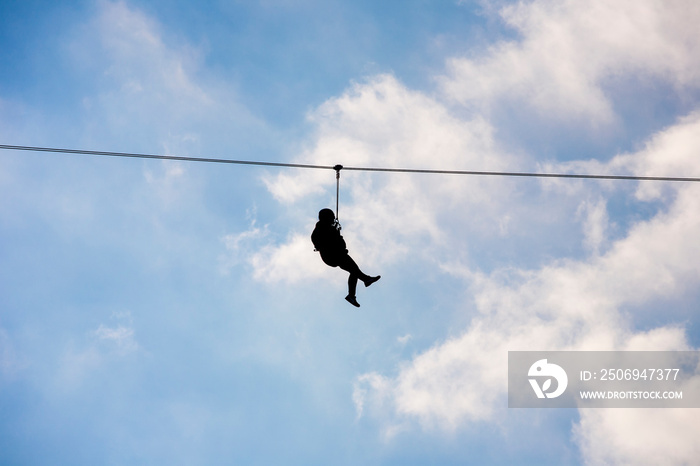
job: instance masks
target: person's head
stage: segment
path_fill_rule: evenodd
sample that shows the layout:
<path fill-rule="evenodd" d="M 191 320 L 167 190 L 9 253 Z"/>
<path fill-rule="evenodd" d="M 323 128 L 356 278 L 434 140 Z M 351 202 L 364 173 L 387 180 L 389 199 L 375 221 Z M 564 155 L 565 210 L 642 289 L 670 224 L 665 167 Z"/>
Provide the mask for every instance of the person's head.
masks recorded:
<path fill-rule="evenodd" d="M 318 216 L 320 222 L 332 224 L 335 219 L 335 215 L 334 213 L 331 209 L 325 208 L 321 210 L 320 209 Z"/>

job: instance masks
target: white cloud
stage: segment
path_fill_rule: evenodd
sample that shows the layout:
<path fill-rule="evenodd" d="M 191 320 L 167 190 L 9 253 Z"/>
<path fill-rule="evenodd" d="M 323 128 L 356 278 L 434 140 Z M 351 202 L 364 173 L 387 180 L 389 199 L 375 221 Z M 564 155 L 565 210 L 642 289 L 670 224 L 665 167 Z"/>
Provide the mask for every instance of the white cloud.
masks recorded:
<path fill-rule="evenodd" d="M 302 282 L 328 276 L 326 272 L 327 267 L 321 260 L 317 252 L 313 252 L 313 246 L 310 239 L 310 229 L 308 234 L 293 234 L 287 242 L 281 245 L 267 245 L 250 257 L 250 263 L 254 269 L 254 278 L 264 281 L 271 282 L 284 281 L 290 283 Z"/>
<path fill-rule="evenodd" d="M 228 274 L 231 268 L 245 261 L 255 254 L 258 250 L 268 245 L 265 241 L 269 234 L 268 226 L 258 227 L 255 219 L 252 219 L 250 226 L 247 230 L 237 233 L 232 233 L 225 235 L 222 239 L 227 252 L 219 258 L 221 265 L 221 273 Z"/>
<path fill-rule="evenodd" d="M 698 87 L 700 75 L 700 41 L 696 26 L 700 21 L 700 5 L 692 0 L 677 0 L 666 2 L 650 0 L 623 0 L 612 2 L 605 0 L 581 2 L 570 0 L 540 0 L 532 2 L 520 2 L 506 6 L 500 12 L 503 20 L 520 34 L 520 39 L 496 44 L 484 55 L 471 58 L 454 58 L 449 64 L 449 74 L 442 82 L 446 95 L 463 104 L 486 110 L 504 99 L 524 102 L 535 110 L 561 118 L 587 119 L 593 122 L 610 121 L 614 112 L 604 87 L 621 76 L 660 79 L 678 87 Z"/>
<path fill-rule="evenodd" d="M 164 28 L 147 14 L 123 1 L 104 1 L 99 3 L 98 13 L 94 19 L 75 32 L 75 38 L 71 48 L 75 66 L 99 77 L 87 87 L 83 103 L 86 125 L 84 138 L 93 144 L 96 140 L 100 146 L 111 140 L 113 145 L 123 146 L 126 137 L 130 145 L 139 144 L 139 151 L 145 152 L 154 146 L 169 154 L 184 155 L 196 153 L 222 140 L 235 139 L 238 147 L 244 147 L 254 139 L 269 139 L 269 128 L 241 104 L 230 83 L 211 76 L 203 65 L 204 51 L 188 44 L 176 34 L 168 34 Z"/>
<path fill-rule="evenodd" d="M 92 333 L 98 342 L 109 347 L 113 351 L 119 354 L 124 354 L 129 353 L 138 349 L 138 345 L 134 337 L 134 332 L 133 328 L 121 325 L 114 327 L 108 327 L 102 324 Z"/>
<path fill-rule="evenodd" d="M 688 258 L 700 257 L 700 192 L 695 184 L 640 184 L 633 202 L 658 201 L 661 210 L 650 219 L 632 222 L 616 241 L 609 237 L 608 197 L 619 185 L 542 182 L 540 195 L 553 206 L 579 198 L 581 240 L 590 253 L 589 257 L 552 259 L 533 269 L 509 268 L 486 272 L 477 269 L 466 252 L 470 243 L 493 237 L 512 238 L 527 221 L 520 216 L 533 214 L 530 224 L 545 215 L 510 184 L 497 179 L 342 173 L 341 215 L 349 245 L 371 264 L 397 263 L 409 253 L 420 256 L 423 264 L 463 279 L 473 297 L 477 314 L 466 329 L 400 365 L 393 376 L 372 371 L 358 376 L 353 394 L 358 415 L 379 417 L 389 437 L 417 421 L 425 428 L 451 430 L 472 422 L 497 422 L 505 395 L 507 350 L 540 349 L 598 350 L 607 349 L 681 350 L 690 348 L 682 325 L 669 321 L 643 331 L 635 327 L 635 311 L 653 301 L 681 295 L 696 288 L 700 279 L 700 264 Z M 492 123 L 480 116 L 466 121 L 449 110 L 452 101 L 475 108 L 482 115 L 499 103 L 524 104 L 551 116 L 606 124 L 616 116 L 608 91 L 612 81 L 636 78 L 665 81 L 678 89 L 696 89 L 700 72 L 700 46 L 695 24 L 700 23 L 700 6 L 688 0 L 663 4 L 651 1 L 585 2 L 543 0 L 517 3 L 502 10 L 503 18 L 521 34 L 520 40 L 498 44 L 484 55 L 452 60 L 449 75 L 442 80 L 441 98 L 408 89 L 392 76 L 383 75 L 353 86 L 346 94 L 328 101 L 309 116 L 317 131 L 298 161 L 326 165 L 517 170 L 522 162 L 504 151 Z M 697 176 L 698 166 L 693 151 L 700 133 L 700 117 L 692 115 L 651 137 L 643 150 L 617 156 L 608 162 L 579 160 L 548 165 L 556 171 Z M 651 459 L 664 450 L 662 442 L 650 442 L 634 454 L 634 446 L 653 434 L 655 426 L 644 426 L 638 439 L 627 411 L 584 415 L 575 433 L 584 457 L 594 465 L 599 459 L 634 464 L 646 451 Z M 293 233 L 285 243 L 264 249 L 253 262 L 257 279 L 291 282 L 308 242 L 308 232 Z M 334 189 L 333 172 L 306 172 L 267 179 L 268 188 L 278 200 L 289 204 Z M 660 419 L 674 430 L 695 428 L 688 417 L 671 414 Z M 683 436 L 677 463 L 697 452 L 688 436 Z M 631 430 L 611 436 L 594 432 L 599 425 L 605 433 L 627 424 Z M 614 456 L 616 445 L 625 446 Z"/>
<path fill-rule="evenodd" d="M 675 196 L 666 208 L 647 221 L 639 222 L 629 229 L 627 236 L 613 243 L 605 254 L 582 260 L 558 260 L 538 270 L 506 270 L 488 275 L 452 265 L 444 268 L 455 273 L 459 270 L 471 285 L 479 314 L 463 334 L 439 344 L 402 366 L 394 378 L 371 373 L 359 377 L 355 397 L 358 408 L 367 413 L 369 406 L 378 406 L 390 430 L 410 419 L 418 419 L 425 428 L 453 429 L 465 423 L 498 418 L 497 402 L 506 395 L 506 351 L 532 349 L 589 350 L 614 349 L 637 350 L 690 350 L 683 327 L 672 321 L 645 332 L 634 330 L 634 308 L 652 300 L 679 295 L 696 288 L 700 281 L 700 264 L 688 258 L 700 257 L 700 187 L 690 184 L 675 186 Z M 625 444 L 614 464 L 645 464 L 644 451 L 648 458 L 661 458 L 667 448 L 662 441 L 640 445 L 658 428 L 646 423 L 637 437 L 634 419 L 641 415 L 623 409 L 612 414 L 586 414 L 577 430 L 584 454 L 594 465 L 617 450 L 616 442 Z M 624 161 L 643 160 L 640 166 L 661 165 L 665 159 L 674 163 L 678 159 L 668 155 L 678 144 L 677 137 L 686 142 L 690 134 L 699 134 L 700 119 L 692 124 L 686 121 L 654 137 L 648 147 L 638 154 L 624 155 Z M 677 431 L 695 428 L 686 416 L 651 414 Z M 697 450 L 690 441 L 679 454 L 684 460 L 673 464 L 688 464 Z M 689 157 L 676 167 L 685 173 L 698 165 Z M 609 436 L 605 433 L 627 424 L 628 429 Z M 596 432 L 600 422 L 604 431 Z M 612 160 L 611 165 L 619 164 L 621 160 Z M 593 206 L 594 212 L 603 206 Z"/>
<path fill-rule="evenodd" d="M 677 124 L 668 129 L 653 136 L 640 153 L 636 154 L 626 154 L 615 157 L 611 162 L 611 166 L 629 170 L 638 176 L 700 177 L 700 166 L 697 162 L 697 153 L 695 149 L 700 141 L 700 112 L 697 111 L 679 120 Z M 669 195 L 673 195 L 679 186 L 678 184 L 658 183 L 642 183 L 637 191 L 637 197 L 641 200 L 649 200 L 660 199 Z"/>
<path fill-rule="evenodd" d="M 406 334 L 402 336 L 396 338 L 398 344 L 402 346 L 404 346 L 412 339 L 412 335 L 410 334 Z"/>
<path fill-rule="evenodd" d="M 254 221 L 250 229 L 236 234 L 228 234 L 223 239 L 227 250 L 238 252 L 243 246 L 243 244 L 249 241 L 263 238 L 268 235 L 267 229 L 267 225 L 262 229 L 256 226 Z"/>
<path fill-rule="evenodd" d="M 614 465 L 695 465 L 700 454 L 700 445 L 697 441 L 697 433 L 700 428 L 700 421 L 694 409 L 626 409 L 622 410 L 608 409 L 594 410 L 581 410 L 581 420 L 574 430 L 575 437 L 580 446 L 586 464 L 591 465 L 609 464 Z M 696 392 L 700 387 L 696 377 L 693 388 Z"/>
<path fill-rule="evenodd" d="M 125 2 L 103 2 L 101 12 L 95 23 L 103 49 L 108 55 L 112 64 L 105 70 L 105 75 L 114 79 L 121 84 L 121 94 L 134 95 L 164 104 L 173 96 L 178 96 L 182 101 L 208 108 L 213 104 L 213 100 L 203 88 L 192 79 L 192 73 L 196 66 L 198 57 L 194 49 L 184 49 L 176 50 L 165 44 L 159 25 L 138 10 L 129 8 Z"/>
<path fill-rule="evenodd" d="M 160 165 L 160 174 L 149 168 L 144 169 L 144 177 L 150 188 L 152 193 L 162 202 L 164 206 L 171 207 L 177 202 L 182 200 L 182 195 L 187 182 L 186 174 L 185 170 L 180 163 L 167 161 L 163 161 Z"/>
<path fill-rule="evenodd" d="M 108 364 L 136 353 L 140 350 L 140 345 L 136 339 L 130 312 L 113 313 L 112 318 L 118 322 L 114 325 L 101 324 L 93 330 L 87 332 L 87 342 L 79 345 L 71 341 L 62 355 L 57 374 L 57 386 L 62 389 L 70 391 L 80 386 L 90 374 Z"/>
<path fill-rule="evenodd" d="M 391 76 L 383 75 L 353 87 L 341 97 L 329 100 L 309 117 L 317 129 L 310 148 L 299 157 L 300 162 L 334 166 L 337 162 L 346 166 L 499 170 L 515 161 L 499 151 L 494 141 L 491 127 L 481 119 L 464 121 L 454 116 L 439 102 L 426 95 L 408 89 Z M 447 177 L 399 174 L 375 174 L 341 171 L 341 194 L 340 217 L 351 254 L 357 252 L 364 262 L 377 265 L 394 262 L 412 251 L 417 254 L 449 254 L 452 246 L 443 234 L 443 222 L 464 222 L 465 231 L 474 230 L 484 234 L 502 231 L 503 199 L 508 196 L 511 188 L 498 179 Z M 335 178 L 332 171 L 307 171 L 290 174 L 283 174 L 267 180 L 268 188 L 278 199 L 290 203 L 323 189 L 334 191 Z M 278 278 L 293 276 L 293 270 L 282 272 L 283 263 L 292 266 L 296 262 L 284 255 L 299 250 L 310 230 L 293 237 L 296 243 L 269 250 L 265 261 L 258 261 L 257 276 L 270 278 L 269 272 L 274 269 Z M 480 222 L 465 221 L 477 211 Z"/>
<path fill-rule="evenodd" d="M 700 453 L 700 446 L 696 440 L 700 422 L 694 409 L 680 408 L 666 408 L 664 409 L 585 409 L 580 411 L 580 421 L 573 428 L 574 439 L 579 445 L 585 464 L 593 465 L 604 464 L 627 465 L 686 465 L 695 464 Z M 691 349 L 682 346 L 684 337 L 682 328 L 667 327 L 639 333 L 630 338 L 624 350 L 635 351 L 644 351 L 649 349 L 674 351 Z M 673 391 L 681 391 L 686 394 L 697 393 L 700 388 L 700 366 L 694 376 L 673 387 Z"/>
<path fill-rule="evenodd" d="M 314 252 L 314 248 L 310 238 L 313 225 L 309 224 L 308 228 L 309 234 L 290 234 L 282 244 L 277 244 L 270 233 L 268 225 L 258 226 L 256 219 L 252 218 L 248 229 L 240 232 L 225 235 L 222 239 L 225 245 L 226 253 L 220 256 L 221 272 L 225 274 L 229 273 L 230 269 L 241 264 L 246 264 L 253 269 L 253 277 L 258 280 L 272 283 L 282 281 L 290 283 L 296 283 L 326 276 L 325 271 L 326 267 L 322 262 L 318 253 Z M 248 217 L 255 214 L 248 212 Z"/>
<path fill-rule="evenodd" d="M 609 222 L 605 199 L 601 198 L 594 202 L 589 201 L 585 201 L 580 204 L 577 214 L 583 218 L 583 227 L 586 247 L 595 254 L 598 254 L 606 239 Z"/>

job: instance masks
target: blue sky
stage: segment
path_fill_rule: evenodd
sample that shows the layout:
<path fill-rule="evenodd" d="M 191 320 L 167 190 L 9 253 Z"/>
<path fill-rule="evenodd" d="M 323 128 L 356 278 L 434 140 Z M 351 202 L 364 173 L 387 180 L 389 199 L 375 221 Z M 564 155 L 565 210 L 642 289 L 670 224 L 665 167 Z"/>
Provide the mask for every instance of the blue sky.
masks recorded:
<path fill-rule="evenodd" d="M 691 464 L 699 455 L 695 410 L 518 410 L 506 408 L 508 350 L 688 350 L 700 346 L 697 306 L 700 280 L 700 187 L 687 183 L 607 182 L 342 172 L 340 217 L 351 254 L 368 274 L 382 274 L 381 282 L 358 291 L 359 310 L 345 303 L 346 274 L 324 266 L 308 239 L 319 208 L 335 205 L 334 172 L 8 151 L 0 153 L 0 458 L 3 464 L 602 464 Z M 0 6 L 0 143 L 8 144 L 332 165 L 482 170 L 611 173 L 653 176 L 700 176 L 697 148 L 700 142 L 700 7 L 693 1 L 444 1 L 176 1 L 3 1 Z"/>

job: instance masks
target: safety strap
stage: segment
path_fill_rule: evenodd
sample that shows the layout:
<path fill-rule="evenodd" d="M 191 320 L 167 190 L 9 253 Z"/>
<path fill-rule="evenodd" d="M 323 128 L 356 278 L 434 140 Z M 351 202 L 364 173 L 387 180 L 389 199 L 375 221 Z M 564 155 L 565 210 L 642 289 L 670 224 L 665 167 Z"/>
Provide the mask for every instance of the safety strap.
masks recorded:
<path fill-rule="evenodd" d="M 340 171 L 343 167 L 342 165 L 338 164 L 333 167 L 336 172 L 336 220 L 339 224 L 339 189 Z"/>

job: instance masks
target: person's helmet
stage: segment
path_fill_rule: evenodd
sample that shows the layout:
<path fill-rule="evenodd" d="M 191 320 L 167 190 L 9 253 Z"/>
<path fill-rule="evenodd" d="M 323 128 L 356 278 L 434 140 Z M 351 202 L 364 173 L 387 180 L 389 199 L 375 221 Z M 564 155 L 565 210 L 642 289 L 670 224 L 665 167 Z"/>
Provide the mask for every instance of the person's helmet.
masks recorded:
<path fill-rule="evenodd" d="M 318 216 L 320 221 L 324 222 L 325 223 L 333 223 L 335 219 L 335 215 L 334 213 L 331 209 L 325 208 L 321 210 L 320 209 Z"/>

